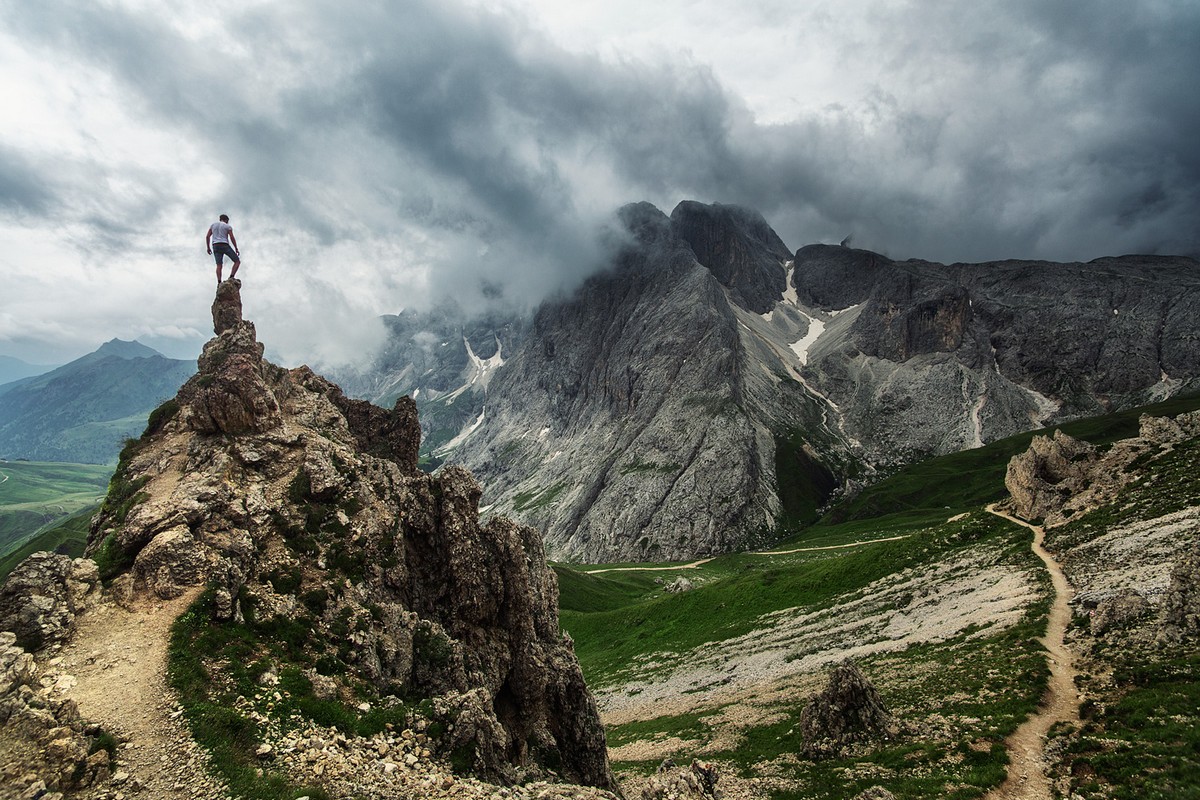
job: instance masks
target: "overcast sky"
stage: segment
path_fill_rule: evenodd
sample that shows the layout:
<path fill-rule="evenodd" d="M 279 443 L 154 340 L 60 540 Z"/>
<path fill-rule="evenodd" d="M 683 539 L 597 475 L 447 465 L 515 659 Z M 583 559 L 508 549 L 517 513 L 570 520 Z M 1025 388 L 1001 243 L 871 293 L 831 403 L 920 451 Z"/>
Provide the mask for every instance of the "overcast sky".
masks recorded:
<path fill-rule="evenodd" d="M 202 236 L 218 213 L 229 213 L 242 250 L 245 306 L 263 341 L 287 363 L 330 364 L 362 356 L 379 340 L 375 316 L 453 296 L 475 306 L 487 285 L 525 306 L 571 286 L 596 265 L 595 229 L 619 204 L 646 199 L 668 212 L 682 199 L 741 204 L 760 210 L 790 247 L 845 238 L 894 257 L 973 261 L 1006 258 L 1080 260 L 1131 252 L 1200 253 L 1200 4 L 1192 0 L 830 0 L 499 0 L 323 1 L 0 0 L 0 353 L 42 363 L 67 361 L 114 337 L 138 339 L 173 355 L 193 355 L 211 334 L 209 308 L 215 278 Z"/>

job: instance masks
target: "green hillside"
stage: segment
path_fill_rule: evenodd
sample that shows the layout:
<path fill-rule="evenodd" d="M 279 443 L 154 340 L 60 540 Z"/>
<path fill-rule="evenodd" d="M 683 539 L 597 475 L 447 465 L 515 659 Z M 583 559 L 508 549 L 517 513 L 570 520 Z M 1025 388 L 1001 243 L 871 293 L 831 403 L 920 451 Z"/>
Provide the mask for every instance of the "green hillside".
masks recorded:
<path fill-rule="evenodd" d="M 140 343 L 112 340 L 94 352 L 47 373 L 10 385 L 0 396 L 0 457 L 114 465 L 125 439 L 139 435 L 148 413 L 163 401 L 175 395 L 182 383 L 195 373 L 195 362 L 166 358 Z"/>
<path fill-rule="evenodd" d="M 1138 434 L 1138 418 L 1144 414 L 1155 416 L 1174 416 L 1200 408 L 1200 395 L 1190 395 L 1101 417 L 1079 420 L 1006 438 L 982 447 L 927 460 L 906 467 L 832 510 L 826 517 L 826 523 L 849 519 L 868 519 L 906 511 L 950 510 L 959 511 L 978 507 L 1005 497 L 1003 481 L 1008 461 L 1013 455 L 1025 451 L 1034 435 L 1047 435 L 1058 429 L 1074 437 L 1102 446 Z"/>
<path fill-rule="evenodd" d="M 34 537 L 51 531 L 73 516 L 94 508 L 105 493 L 112 469 L 105 466 L 81 464 L 10 461 L 0 461 L 0 559 L 6 559 L 17 550 L 26 551 L 25 545 Z M 61 531 L 42 540 L 49 546 L 40 549 L 52 549 L 77 536 Z M 12 567 L 0 561 L 0 575 L 5 575 Z M 77 529 L 80 523 L 76 520 L 71 523 Z"/>

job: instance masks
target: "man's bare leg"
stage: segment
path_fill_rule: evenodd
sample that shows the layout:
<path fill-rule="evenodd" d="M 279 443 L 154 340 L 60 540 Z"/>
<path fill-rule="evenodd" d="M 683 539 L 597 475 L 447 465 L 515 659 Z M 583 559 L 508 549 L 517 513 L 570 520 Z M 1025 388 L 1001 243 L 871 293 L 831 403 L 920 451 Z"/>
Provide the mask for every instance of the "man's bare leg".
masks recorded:
<path fill-rule="evenodd" d="M 232 267 L 230 276 L 230 280 L 233 280 L 236 276 L 238 269 L 240 266 L 240 261 L 234 261 Z"/>
<path fill-rule="evenodd" d="M 219 264 L 216 267 L 216 275 L 218 284 L 222 283 L 222 277 L 223 265 Z"/>

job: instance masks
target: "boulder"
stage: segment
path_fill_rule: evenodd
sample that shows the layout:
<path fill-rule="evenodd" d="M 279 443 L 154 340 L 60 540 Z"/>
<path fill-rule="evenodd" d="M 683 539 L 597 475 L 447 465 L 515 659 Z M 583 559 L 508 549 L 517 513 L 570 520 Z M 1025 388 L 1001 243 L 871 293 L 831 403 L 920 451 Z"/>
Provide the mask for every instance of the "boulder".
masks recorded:
<path fill-rule="evenodd" d="M 1177 561 L 1171 573 L 1171 579 L 1162 604 L 1162 621 L 1158 640 L 1165 644 L 1175 644 L 1188 640 L 1195 640 L 1200 632 L 1200 548 L 1194 548 Z"/>
<path fill-rule="evenodd" d="M 1098 458 L 1095 447 L 1056 430 L 1052 436 L 1034 436 L 1028 450 L 1012 458 L 1007 467 L 1005 485 L 1013 499 L 1014 507 L 1018 515 L 1028 520 L 1040 520 L 1062 509 L 1065 502 L 1087 484 L 1091 466 Z"/>
<path fill-rule="evenodd" d="M 720 776 L 715 767 L 708 762 L 693 760 L 688 768 L 678 766 L 672 759 L 666 759 L 659 767 L 655 775 L 651 777 L 642 790 L 642 800 L 714 800 L 722 796 L 716 786 Z"/>
<path fill-rule="evenodd" d="M 185 592 L 187 588 L 203 583 L 208 575 L 208 563 L 203 550 L 186 527 L 176 527 L 158 534 L 140 551 L 134 562 L 134 576 L 156 596 L 165 599 L 177 597 Z"/>
<path fill-rule="evenodd" d="M 881 786 L 873 786 L 856 795 L 852 800 L 895 800 L 895 796 L 888 790 Z"/>
<path fill-rule="evenodd" d="M 664 591 L 668 593 L 681 593 L 689 591 L 694 588 L 694 583 L 687 578 L 680 576 L 670 583 L 664 586 Z"/>
<path fill-rule="evenodd" d="M 89 559 L 73 560 L 67 556 L 43 551 L 32 554 L 14 569 L 0 590 L 0 630 L 11 631 L 20 645 L 30 651 L 37 651 L 50 644 L 67 640 L 73 631 L 76 613 L 82 610 L 99 590 L 99 574 L 95 564 Z"/>
<path fill-rule="evenodd" d="M 1153 611 L 1149 601 L 1135 589 L 1127 588 L 1115 595 L 1098 602 L 1091 616 L 1090 630 L 1094 635 L 1101 636 L 1110 631 L 1130 628 L 1151 615 Z"/>
<path fill-rule="evenodd" d="M 832 670 L 826 688 L 812 698 L 801 713 L 800 724 L 803 754 L 811 758 L 835 756 L 842 753 L 853 744 L 880 740 L 896 734 L 897 726 L 892 716 L 886 709 L 878 692 L 852 660 L 847 659 Z"/>

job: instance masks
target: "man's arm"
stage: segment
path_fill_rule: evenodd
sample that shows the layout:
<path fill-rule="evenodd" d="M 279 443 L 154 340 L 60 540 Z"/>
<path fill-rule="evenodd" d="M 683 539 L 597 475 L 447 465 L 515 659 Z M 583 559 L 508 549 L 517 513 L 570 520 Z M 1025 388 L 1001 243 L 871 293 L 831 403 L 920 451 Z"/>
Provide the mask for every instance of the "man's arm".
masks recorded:
<path fill-rule="evenodd" d="M 234 233 L 233 233 L 232 228 L 229 232 L 229 238 L 235 252 L 235 254 L 240 255 L 240 254 Z"/>
<path fill-rule="evenodd" d="M 211 225 L 208 230 L 205 238 L 206 244 L 206 249 L 208 254 L 212 254 L 211 244 L 212 230 Z"/>

